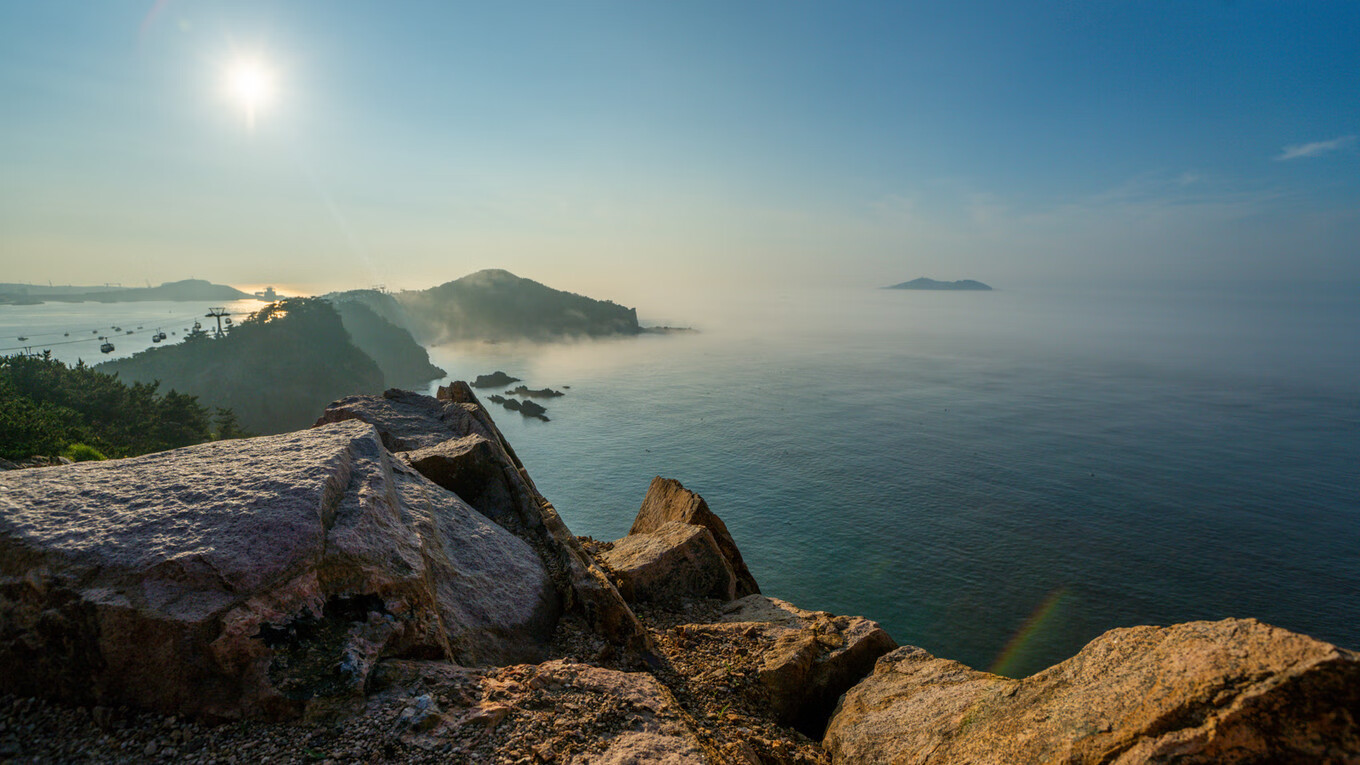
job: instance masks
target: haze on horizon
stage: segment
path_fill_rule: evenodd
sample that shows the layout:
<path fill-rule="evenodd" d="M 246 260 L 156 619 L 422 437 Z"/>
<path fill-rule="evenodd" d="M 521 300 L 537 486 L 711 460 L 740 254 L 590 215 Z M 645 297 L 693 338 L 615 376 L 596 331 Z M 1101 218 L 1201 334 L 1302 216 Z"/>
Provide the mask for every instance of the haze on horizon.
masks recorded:
<path fill-rule="evenodd" d="M 662 287 L 701 289 L 755 284 L 881 286 L 923 276 L 994 284 L 1169 282 L 1360 283 L 1360 45 L 1360 5 L 1322 2 L 1074 3 L 791 3 L 383 4 L 190 0 L 56 1 L 0 5 L 0 263 L 4 281 L 153 284 L 185 278 L 311 292 L 367 286 L 420 289 L 484 268 L 502 268 L 553 286 L 631 304 Z"/>

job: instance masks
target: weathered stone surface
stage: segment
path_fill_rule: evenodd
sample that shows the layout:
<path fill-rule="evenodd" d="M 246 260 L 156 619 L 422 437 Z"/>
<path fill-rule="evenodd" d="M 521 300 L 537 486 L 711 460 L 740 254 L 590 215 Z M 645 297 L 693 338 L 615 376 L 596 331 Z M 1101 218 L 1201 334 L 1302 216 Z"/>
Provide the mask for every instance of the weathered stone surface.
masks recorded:
<path fill-rule="evenodd" d="M 819 739 L 840 696 L 872 671 L 876 659 L 897 647 L 895 642 L 876 622 L 858 616 L 840 616 L 800 609 L 784 601 L 755 594 L 727 604 L 718 623 L 683 625 L 682 632 L 694 636 L 716 636 L 728 642 L 756 642 L 750 652 L 759 657 L 757 672 L 778 720 L 815 739 Z"/>
<path fill-rule="evenodd" d="M 653 479 L 629 533 L 633 534 L 653 532 L 664 524 L 675 521 L 702 526 L 708 529 L 736 575 L 737 581 L 736 597 L 742 597 L 760 592 L 756 581 L 746 566 L 738 549 L 723 521 L 711 511 L 702 497 L 685 488 L 679 481 L 658 476 Z"/>
<path fill-rule="evenodd" d="M 904 647 L 880 659 L 872 676 L 848 692 L 829 727 L 824 743 L 836 763 L 1069 762 L 1073 763 L 1218 762 L 1360 762 L 1360 655 L 1249 619 L 1112 630 L 1091 642 L 1077 656 L 1021 681 L 1000 677 L 932 656 L 919 648 Z"/>
<path fill-rule="evenodd" d="M 621 594 L 629 601 L 639 600 L 677 602 L 684 598 L 708 597 L 731 600 L 735 597 L 736 579 L 731 567 L 720 551 L 712 535 L 706 528 L 676 521 L 665 524 L 648 533 L 631 534 L 615 542 L 612 549 L 601 554 L 601 560 L 617 577 Z"/>
<path fill-rule="evenodd" d="M 129 705 L 208 717 L 287 717 L 340 700 L 360 698 L 371 665 L 384 655 L 440 656 L 468 663 L 503 663 L 541 655 L 560 607 L 545 569 L 529 547 L 388 454 L 371 426 L 353 421 L 279 436 L 211 443 L 130 459 L 6 473 L 0 478 L 0 667 L 0 686 L 12 693 L 57 697 L 84 704 Z"/>
<path fill-rule="evenodd" d="M 573 763 L 644 763 L 667 762 L 686 765 L 708 762 L 694 719 L 684 710 L 670 691 L 649 673 L 619 671 L 563 660 L 479 670 L 465 670 L 441 662 L 387 660 L 378 665 L 373 702 L 403 708 L 397 724 L 406 742 L 426 751 L 454 751 L 454 761 L 479 762 L 500 761 L 494 754 L 497 749 L 533 750 L 534 760 Z"/>
<path fill-rule="evenodd" d="M 519 503 L 512 475 L 507 475 L 505 460 L 494 442 L 481 435 L 472 434 L 461 438 L 452 438 L 433 446 L 402 453 L 404 460 L 426 477 L 443 487 L 452 491 L 479 512 L 503 525 L 513 525 L 517 523 L 532 523 L 540 519 L 530 508 Z"/>
<path fill-rule="evenodd" d="M 705 761 L 695 741 L 681 736 L 641 732 L 626 732 L 611 739 L 609 748 L 600 756 L 583 756 L 572 761 L 584 765 L 641 765 L 645 763 L 657 765 L 704 765 Z"/>
<path fill-rule="evenodd" d="M 457 476 L 465 473 L 491 477 L 491 484 L 473 499 L 479 511 L 529 544 L 546 566 L 566 607 L 582 615 L 598 632 L 619 646 L 642 651 L 649 645 L 646 631 L 603 572 L 585 552 L 550 503 L 537 490 L 523 465 L 466 382 L 456 382 L 439 390 L 439 399 L 405 391 L 389 390 L 381 396 L 352 396 L 333 403 L 320 418 L 319 423 L 356 419 L 373 424 L 390 450 L 410 452 L 402 456 L 418 469 L 428 471 L 426 476 L 455 492 L 468 487 Z M 476 435 L 481 441 L 463 440 Z"/>

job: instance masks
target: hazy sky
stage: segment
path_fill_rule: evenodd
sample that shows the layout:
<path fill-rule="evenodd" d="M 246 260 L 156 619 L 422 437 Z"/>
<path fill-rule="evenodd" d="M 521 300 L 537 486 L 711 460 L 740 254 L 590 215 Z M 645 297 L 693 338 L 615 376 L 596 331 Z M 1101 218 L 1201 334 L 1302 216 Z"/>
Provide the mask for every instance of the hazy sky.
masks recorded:
<path fill-rule="evenodd" d="M 628 302 L 644 289 L 757 281 L 881 285 L 924 275 L 1018 285 L 1039 280 L 1202 279 L 1360 280 L 1360 2 L 1143 0 L 923 2 L 336 2 L 0 0 L 0 281 L 154 283 L 193 276 L 242 285 L 272 283 L 310 290 L 357 286 L 424 287 L 485 267 L 502 267 L 556 286 Z M 253 124 L 227 82 L 247 58 L 271 73 L 273 96 L 255 106 Z"/>

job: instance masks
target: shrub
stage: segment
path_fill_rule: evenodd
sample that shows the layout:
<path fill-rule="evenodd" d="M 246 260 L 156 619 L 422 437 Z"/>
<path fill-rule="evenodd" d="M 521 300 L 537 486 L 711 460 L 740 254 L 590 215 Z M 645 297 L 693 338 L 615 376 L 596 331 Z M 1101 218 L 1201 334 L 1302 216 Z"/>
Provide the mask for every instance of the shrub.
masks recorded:
<path fill-rule="evenodd" d="M 68 446 L 63 450 L 61 455 L 76 462 L 91 461 L 100 461 L 108 459 L 105 455 L 93 447 L 83 443 L 75 443 Z"/>

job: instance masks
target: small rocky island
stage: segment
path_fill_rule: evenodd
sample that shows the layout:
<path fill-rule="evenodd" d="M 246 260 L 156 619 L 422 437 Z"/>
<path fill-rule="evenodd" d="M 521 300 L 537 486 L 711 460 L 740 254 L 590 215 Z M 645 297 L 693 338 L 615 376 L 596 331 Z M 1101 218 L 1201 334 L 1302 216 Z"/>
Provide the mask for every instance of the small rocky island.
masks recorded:
<path fill-rule="evenodd" d="M 969 279 L 954 281 L 939 281 L 924 277 L 886 287 L 883 289 L 911 290 L 960 291 L 992 291 L 992 287 L 979 281 Z"/>
<path fill-rule="evenodd" d="M 671 479 L 653 479 L 628 536 L 609 542 L 573 536 L 468 385 L 457 381 L 431 397 L 395 389 L 335 400 L 312 428 L 279 435 L 214 442 L 133 458 L 0 472 L 0 759 L 48 762 L 304 763 L 799 764 L 1035 762 L 1354 762 L 1360 759 L 1360 654 L 1246 618 L 1111 630 L 1068 660 L 1023 680 L 985 673 L 896 642 L 870 618 L 810 611 L 762 593 L 726 526 L 700 496 Z"/>
<path fill-rule="evenodd" d="M 504 387 L 512 383 L 521 381 L 521 378 L 514 377 L 509 375 L 503 371 L 498 370 L 489 374 L 478 375 L 472 383 L 472 387 L 480 388 L 499 387 Z"/>

